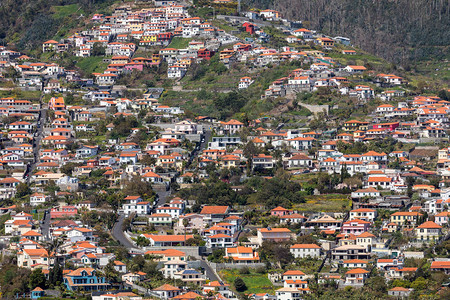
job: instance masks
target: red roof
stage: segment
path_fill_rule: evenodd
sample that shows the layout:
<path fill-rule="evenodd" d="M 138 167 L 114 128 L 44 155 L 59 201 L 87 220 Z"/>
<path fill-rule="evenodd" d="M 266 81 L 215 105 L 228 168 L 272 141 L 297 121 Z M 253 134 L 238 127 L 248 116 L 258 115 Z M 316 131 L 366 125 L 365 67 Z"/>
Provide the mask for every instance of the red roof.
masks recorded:
<path fill-rule="evenodd" d="M 434 261 L 431 264 L 431 268 L 434 269 L 432 268 L 446 269 L 450 269 L 450 261 Z"/>
<path fill-rule="evenodd" d="M 201 214 L 226 214 L 229 208 L 228 206 L 205 206 L 200 213 Z"/>
<path fill-rule="evenodd" d="M 439 229 L 443 227 L 439 225 L 432 221 L 429 221 L 425 222 L 416 228 L 432 229 Z"/>
<path fill-rule="evenodd" d="M 151 239 L 156 242 L 164 242 L 168 241 L 173 242 L 182 242 L 191 238 L 193 238 L 193 235 L 158 235 L 144 234 L 145 237 Z"/>
<path fill-rule="evenodd" d="M 365 274 L 370 273 L 370 272 L 364 269 L 360 268 L 355 268 L 357 269 L 353 269 L 346 272 L 346 274 Z"/>

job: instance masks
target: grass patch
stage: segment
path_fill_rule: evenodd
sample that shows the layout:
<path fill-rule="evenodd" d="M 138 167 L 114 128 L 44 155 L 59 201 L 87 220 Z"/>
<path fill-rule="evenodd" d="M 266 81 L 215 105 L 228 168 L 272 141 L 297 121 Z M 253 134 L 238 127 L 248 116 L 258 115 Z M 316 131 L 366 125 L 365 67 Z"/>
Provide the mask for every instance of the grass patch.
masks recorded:
<path fill-rule="evenodd" d="M 34 220 L 42 221 L 40 220 L 42 220 L 44 216 L 44 212 L 38 212 L 40 213 L 35 212 L 37 213 L 32 213 L 33 219 Z"/>
<path fill-rule="evenodd" d="M 254 273 L 252 272 L 249 274 L 239 274 L 239 270 L 235 269 L 228 269 L 220 271 L 220 276 L 231 285 L 233 285 L 235 279 L 238 277 L 242 278 L 245 283 L 247 287 L 246 293 L 274 293 L 274 287 L 271 281 L 268 279 L 267 274 Z"/>
<path fill-rule="evenodd" d="M 311 111 L 304 107 L 301 107 L 299 110 L 289 111 L 288 114 L 299 116 L 310 116 L 312 115 Z"/>
<path fill-rule="evenodd" d="M 39 91 L 23 91 L 19 89 L 16 89 L 12 90 L 4 90 L 0 91 L 0 98 L 3 98 L 12 97 L 16 99 L 20 99 L 33 100 L 33 99 L 37 100 L 40 98 L 41 92 Z"/>
<path fill-rule="evenodd" d="M 91 56 L 93 57 L 78 58 L 78 63 L 77 61 L 76 66 L 80 68 L 84 73 L 88 75 L 92 73 L 100 73 L 104 71 L 107 67 L 109 63 L 105 63 L 104 64 L 103 59 L 107 57 L 97 56 Z"/>
<path fill-rule="evenodd" d="M 236 31 L 238 29 L 234 27 L 230 25 L 229 26 L 226 22 L 216 19 L 211 22 L 212 24 L 220 29 L 221 29 L 228 33 L 232 31 Z"/>
<path fill-rule="evenodd" d="M 62 19 L 71 15 L 75 13 L 79 10 L 80 6 L 77 4 L 70 4 L 72 5 L 58 6 L 54 6 L 50 9 L 54 12 L 53 17 L 56 19 Z M 83 11 L 79 11 L 79 13 L 83 13 Z"/>
<path fill-rule="evenodd" d="M 318 270 L 322 263 L 322 260 L 320 259 L 304 258 L 299 258 L 295 260 L 295 264 L 299 267 L 299 269 L 307 274 L 312 274 L 318 271 Z"/>
<path fill-rule="evenodd" d="M 192 40 L 190 39 L 179 37 L 174 37 L 168 47 L 168 48 L 183 49 L 187 48 L 189 46 L 189 42 Z"/>
<path fill-rule="evenodd" d="M 348 199 L 346 195 L 338 194 L 327 194 L 325 195 L 316 195 L 306 196 L 306 203 L 295 205 L 294 210 L 309 212 L 344 212 L 351 208 L 351 200 Z"/>

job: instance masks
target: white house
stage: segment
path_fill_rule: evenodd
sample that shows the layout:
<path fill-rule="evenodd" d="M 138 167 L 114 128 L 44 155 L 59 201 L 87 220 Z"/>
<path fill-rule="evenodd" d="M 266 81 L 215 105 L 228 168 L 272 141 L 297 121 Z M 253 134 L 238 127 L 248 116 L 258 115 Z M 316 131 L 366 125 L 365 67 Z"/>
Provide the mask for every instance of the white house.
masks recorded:
<path fill-rule="evenodd" d="M 358 209 L 355 209 L 350 211 L 350 220 L 357 219 L 363 220 L 366 221 L 373 222 L 374 220 L 377 216 L 377 211 L 372 209 L 362 208 Z"/>
<path fill-rule="evenodd" d="M 240 80 L 238 89 L 239 88 L 240 89 L 246 89 L 255 81 L 250 78 L 252 77 L 246 77 L 248 76 L 244 77 L 243 76 Z"/>
<path fill-rule="evenodd" d="M 150 202 L 144 201 L 141 197 L 137 196 L 129 196 L 125 198 L 125 202 L 122 206 L 122 208 L 126 216 L 132 215 L 130 214 L 135 213 L 138 215 L 145 215 L 150 214 L 151 208 Z"/>
<path fill-rule="evenodd" d="M 169 66 L 168 71 L 168 78 L 172 78 L 177 79 L 184 77 L 184 76 L 186 73 L 186 68 L 182 66 L 176 65 L 172 65 L 174 66 Z"/>
<path fill-rule="evenodd" d="M 295 258 L 316 257 L 320 257 L 321 253 L 321 247 L 315 244 L 296 244 L 290 247 L 290 251 Z"/>
<path fill-rule="evenodd" d="M 30 196 L 30 205 L 33 206 L 37 206 L 41 204 L 43 204 L 49 201 L 50 201 L 50 196 L 39 193 L 35 193 Z"/>

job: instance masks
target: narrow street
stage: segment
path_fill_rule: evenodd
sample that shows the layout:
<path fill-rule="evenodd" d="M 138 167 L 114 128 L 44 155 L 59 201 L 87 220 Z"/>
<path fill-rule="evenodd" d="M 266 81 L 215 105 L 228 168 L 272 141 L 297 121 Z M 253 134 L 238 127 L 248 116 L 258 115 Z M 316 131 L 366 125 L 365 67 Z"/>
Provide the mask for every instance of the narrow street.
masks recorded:
<path fill-rule="evenodd" d="M 122 245 L 129 249 L 131 248 L 135 248 L 133 244 L 128 240 L 124 233 L 122 229 L 122 225 L 125 218 L 126 217 L 122 214 L 120 214 L 118 219 L 113 228 L 111 233 L 114 238 Z"/>
<path fill-rule="evenodd" d="M 205 260 L 201 260 L 201 266 L 205 271 L 206 278 L 210 280 L 211 281 L 221 281 L 220 278 L 218 278 L 212 269 Z"/>
<path fill-rule="evenodd" d="M 50 217 L 50 213 L 49 211 L 45 211 L 44 213 L 44 217 L 40 226 L 42 234 L 45 238 L 49 238 L 50 236 Z"/>
<path fill-rule="evenodd" d="M 25 178 L 27 183 L 29 184 L 31 175 L 35 169 L 37 164 L 39 160 L 39 156 L 40 144 L 43 137 L 43 130 L 45 126 L 46 123 L 47 109 L 44 108 L 44 105 L 42 101 L 42 95 L 41 97 L 41 107 L 38 120 L 37 123 L 37 129 L 35 133 L 35 138 L 34 136 L 32 147 L 33 145 L 33 160 L 28 166 L 24 175 L 24 179 Z"/>

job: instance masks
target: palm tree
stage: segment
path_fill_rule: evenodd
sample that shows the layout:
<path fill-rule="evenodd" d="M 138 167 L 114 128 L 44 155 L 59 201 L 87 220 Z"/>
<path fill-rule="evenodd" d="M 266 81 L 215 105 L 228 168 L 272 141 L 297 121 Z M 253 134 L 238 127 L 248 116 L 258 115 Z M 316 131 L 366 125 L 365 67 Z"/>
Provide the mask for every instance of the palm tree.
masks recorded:
<path fill-rule="evenodd" d="M 57 253 L 59 249 L 59 247 L 63 244 L 63 240 L 59 238 L 55 238 L 57 239 L 53 239 L 51 242 L 47 242 L 45 245 L 45 247 L 49 254 L 53 252 Z"/>

